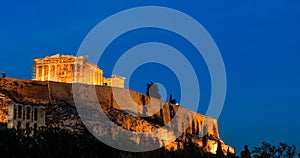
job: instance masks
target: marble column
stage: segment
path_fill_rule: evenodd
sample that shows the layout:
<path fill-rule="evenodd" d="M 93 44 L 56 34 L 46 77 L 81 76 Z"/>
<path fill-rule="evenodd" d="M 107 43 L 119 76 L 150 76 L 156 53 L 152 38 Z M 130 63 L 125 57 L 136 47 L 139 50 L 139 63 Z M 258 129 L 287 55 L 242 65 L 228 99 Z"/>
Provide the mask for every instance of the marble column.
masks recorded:
<path fill-rule="evenodd" d="M 77 74 L 78 68 L 77 63 L 74 63 L 74 67 L 73 65 L 74 69 L 73 74 L 73 82 L 76 83 L 77 81 Z"/>
<path fill-rule="evenodd" d="M 99 69 L 98 72 L 98 85 L 101 85 L 101 77 L 100 74 L 101 76 Z"/>
<path fill-rule="evenodd" d="M 101 70 L 100 73 L 100 85 L 103 85 L 103 74 Z"/>
<path fill-rule="evenodd" d="M 77 80 L 78 82 L 82 82 L 81 75 L 82 77 L 82 67 L 83 69 L 82 64 L 78 64 L 78 69 L 79 69 L 76 73 L 77 76 Z"/>
<path fill-rule="evenodd" d="M 50 72 L 51 68 L 50 65 L 47 65 L 48 69 L 48 76 L 47 80 L 49 81 L 51 78 L 50 79 L 51 70 Z"/>
<path fill-rule="evenodd" d="M 58 81 L 57 74 L 57 63 L 54 67 L 54 75 L 55 81 Z"/>
<path fill-rule="evenodd" d="M 41 81 L 44 81 L 44 77 L 45 73 L 44 66 L 41 67 L 42 69 Z"/>
<path fill-rule="evenodd" d="M 93 69 L 90 69 L 90 84 L 93 84 L 93 77 L 94 79 Z"/>
<path fill-rule="evenodd" d="M 35 72 L 36 70 L 35 75 L 35 80 L 39 80 L 39 75 L 40 77 L 39 70 L 39 66 L 36 65 L 36 69 Z"/>
<path fill-rule="evenodd" d="M 80 82 L 84 82 L 84 78 L 83 80 L 84 74 L 84 66 L 81 62 L 80 66 L 80 70 L 79 77 Z"/>

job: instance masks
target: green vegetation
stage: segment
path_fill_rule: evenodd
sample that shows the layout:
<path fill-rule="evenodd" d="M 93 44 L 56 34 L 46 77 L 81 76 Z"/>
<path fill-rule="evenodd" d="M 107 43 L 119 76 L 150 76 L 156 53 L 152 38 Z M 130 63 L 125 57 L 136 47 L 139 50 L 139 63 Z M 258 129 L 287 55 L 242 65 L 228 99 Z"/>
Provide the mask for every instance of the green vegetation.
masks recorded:
<path fill-rule="evenodd" d="M 254 149 L 252 151 L 253 157 L 258 158 L 294 158 L 296 155 L 296 148 L 294 145 L 290 146 L 288 144 L 281 142 L 280 142 L 278 146 L 275 146 L 270 144 L 266 142 L 262 142 L 262 143 L 261 147 L 254 147 Z"/>
<path fill-rule="evenodd" d="M 7 129 L 5 125 L 0 125 L 0 157 L 20 157 L 24 158 L 35 157 L 45 157 L 43 158 L 52 157 L 109 157 L 113 158 L 117 157 L 124 158 L 147 158 L 158 157 L 156 158 L 165 157 L 181 157 L 179 158 L 188 157 L 202 157 L 206 158 L 215 157 L 225 157 L 221 154 L 215 155 L 204 152 L 204 150 L 190 143 L 184 145 L 184 150 L 168 151 L 163 148 L 148 152 L 138 153 L 121 151 L 108 146 L 99 141 L 87 131 L 81 134 L 75 133 L 71 133 L 65 130 L 54 128 L 41 128 L 37 130 L 30 129 L 24 130 Z"/>

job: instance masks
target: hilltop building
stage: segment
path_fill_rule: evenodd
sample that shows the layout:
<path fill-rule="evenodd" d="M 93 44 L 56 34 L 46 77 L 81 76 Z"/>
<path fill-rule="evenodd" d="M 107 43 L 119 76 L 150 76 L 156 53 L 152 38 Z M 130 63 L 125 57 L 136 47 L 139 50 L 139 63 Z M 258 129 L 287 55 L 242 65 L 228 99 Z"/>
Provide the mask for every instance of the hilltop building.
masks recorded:
<path fill-rule="evenodd" d="M 103 71 L 96 65 L 88 61 L 88 56 L 77 56 L 79 57 L 68 55 L 63 55 L 57 54 L 52 56 L 48 56 L 41 58 L 34 59 L 33 74 L 33 80 L 42 81 L 50 81 L 70 83 L 82 83 L 96 85 L 102 85 L 115 87 L 124 88 L 124 82 L 125 78 L 117 75 L 112 75 L 111 79 L 103 77 Z"/>

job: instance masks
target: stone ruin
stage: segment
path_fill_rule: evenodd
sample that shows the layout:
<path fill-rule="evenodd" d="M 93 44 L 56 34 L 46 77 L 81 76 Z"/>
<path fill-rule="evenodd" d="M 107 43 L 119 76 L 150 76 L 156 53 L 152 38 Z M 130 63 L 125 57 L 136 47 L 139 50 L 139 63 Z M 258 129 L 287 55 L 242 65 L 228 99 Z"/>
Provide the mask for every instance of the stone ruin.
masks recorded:
<path fill-rule="evenodd" d="M 119 76 L 114 74 L 111 78 L 107 78 L 103 77 L 103 70 L 96 65 L 88 61 L 88 56 L 82 57 L 84 56 L 78 56 L 78 57 L 70 55 L 65 55 L 55 54 L 57 55 L 48 56 L 41 58 L 34 59 L 33 72 L 33 80 L 40 81 L 49 81 L 69 83 L 81 83 L 93 85 L 104 85 L 108 86 L 124 88 L 124 83 L 125 77 Z"/>
<path fill-rule="evenodd" d="M 32 128 L 36 129 L 40 127 L 45 126 L 45 112 L 38 106 L 24 105 L 17 103 L 16 104 L 12 104 L 8 106 L 8 120 L 7 127 L 10 128 L 23 129 Z"/>

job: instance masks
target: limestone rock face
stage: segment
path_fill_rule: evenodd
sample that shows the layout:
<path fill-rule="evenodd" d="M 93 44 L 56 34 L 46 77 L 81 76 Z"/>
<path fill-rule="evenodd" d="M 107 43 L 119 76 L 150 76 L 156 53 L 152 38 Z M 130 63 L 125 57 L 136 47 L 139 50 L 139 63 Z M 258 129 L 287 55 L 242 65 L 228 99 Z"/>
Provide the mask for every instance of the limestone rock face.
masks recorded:
<path fill-rule="evenodd" d="M 15 103 L 27 104 L 39 106 L 45 111 L 45 123 L 47 127 L 56 127 L 65 129 L 74 132 L 80 132 L 84 130 L 86 126 L 90 126 L 92 131 L 101 136 L 111 135 L 113 139 L 120 134 L 120 130 L 111 128 L 105 121 L 97 117 L 97 111 L 102 110 L 107 118 L 117 126 L 129 131 L 150 133 L 145 135 L 145 139 L 150 142 L 155 142 L 169 150 L 173 150 L 182 149 L 185 143 L 191 142 L 211 153 L 215 154 L 219 145 L 224 153 L 234 153 L 234 149 L 222 141 L 219 136 L 217 120 L 207 116 L 202 115 L 179 106 L 146 96 L 135 91 L 119 88 L 114 88 L 106 86 L 97 86 L 78 84 L 77 88 L 72 87 L 72 84 L 43 81 L 36 81 L 5 78 L 7 79 L 0 79 L 0 122 L 7 124 L 8 106 Z M 142 141 L 139 136 L 131 135 L 128 139 L 138 144 Z M 81 110 L 85 110 L 85 108 L 92 109 L 86 116 L 77 114 Z M 75 105 L 76 100 L 80 100 L 83 109 Z M 93 99 L 88 90 L 93 90 L 96 95 Z M 154 133 L 162 127 L 165 127 L 160 134 Z M 73 94 L 80 94 L 74 100 Z M 170 142 L 167 146 L 164 142 Z"/>
<path fill-rule="evenodd" d="M 8 104 L 10 104 L 12 102 L 10 98 L 9 100 L 8 96 L 7 98 L 5 94 L 0 93 L 0 122 L 3 122 L 4 123 L 8 121 Z"/>

